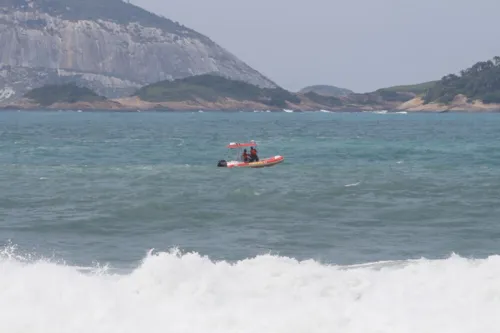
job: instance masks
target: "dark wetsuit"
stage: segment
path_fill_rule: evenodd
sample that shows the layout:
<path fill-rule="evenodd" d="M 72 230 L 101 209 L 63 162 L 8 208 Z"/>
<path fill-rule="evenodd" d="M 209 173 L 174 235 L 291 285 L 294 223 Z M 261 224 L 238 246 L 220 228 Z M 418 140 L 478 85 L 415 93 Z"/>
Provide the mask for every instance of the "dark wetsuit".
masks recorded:
<path fill-rule="evenodd" d="M 250 162 L 259 161 L 259 160 L 256 149 L 252 148 L 250 152 Z"/>

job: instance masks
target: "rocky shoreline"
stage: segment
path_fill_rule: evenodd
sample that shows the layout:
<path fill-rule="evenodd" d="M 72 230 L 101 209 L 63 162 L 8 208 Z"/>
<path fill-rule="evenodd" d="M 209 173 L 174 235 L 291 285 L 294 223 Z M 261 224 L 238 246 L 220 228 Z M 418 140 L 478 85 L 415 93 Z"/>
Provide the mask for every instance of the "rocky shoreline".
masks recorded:
<path fill-rule="evenodd" d="M 28 111 L 49 110 L 72 111 L 76 110 L 97 111 L 129 111 L 133 112 L 142 111 L 218 111 L 236 112 L 238 111 L 249 112 L 262 111 L 279 112 L 290 110 L 294 112 L 310 112 L 315 111 L 338 112 L 362 112 L 387 111 L 387 113 L 395 112 L 422 113 L 437 113 L 460 112 L 489 113 L 500 112 L 500 104 L 485 104 L 480 101 L 468 102 L 465 96 L 458 96 L 448 105 L 436 103 L 425 104 L 420 96 L 409 101 L 399 104 L 354 105 L 331 107 L 305 100 L 299 104 L 289 104 L 286 108 L 274 107 L 253 101 L 239 101 L 228 99 L 220 100 L 216 102 L 201 101 L 165 102 L 154 103 L 141 100 L 136 97 L 130 97 L 91 102 L 57 103 L 47 106 L 40 105 L 26 99 L 21 100 L 0 106 L 0 110 L 24 110 Z"/>
<path fill-rule="evenodd" d="M 229 112 L 246 111 L 285 111 L 306 112 L 315 111 L 338 112 L 424 112 L 438 113 L 447 112 L 500 112 L 500 104 L 486 104 L 478 100 L 472 101 L 463 95 L 457 95 L 449 104 L 435 103 L 426 104 L 422 96 L 417 96 L 405 101 L 387 101 L 379 96 L 374 97 L 369 94 L 362 95 L 356 94 L 340 99 L 319 98 L 315 95 L 287 93 L 286 97 L 280 96 L 279 103 L 273 103 L 273 96 L 267 96 L 271 102 L 261 95 L 251 95 L 253 87 L 241 88 L 236 98 L 227 96 L 226 90 L 214 91 L 208 95 L 204 91 L 204 87 L 212 87 L 210 81 L 201 86 L 194 86 L 190 90 L 184 91 L 169 87 L 165 88 L 166 95 L 163 97 L 169 101 L 162 101 L 162 98 L 153 98 L 146 101 L 140 95 L 110 99 L 98 95 L 88 89 L 72 85 L 54 86 L 47 86 L 33 90 L 24 97 L 13 101 L 0 103 L 0 110 L 97 110 L 120 111 L 225 111 Z M 246 93 L 248 97 L 239 97 Z M 228 82 L 230 87 L 234 83 Z"/>
<path fill-rule="evenodd" d="M 396 108 L 398 111 L 417 112 L 432 112 L 436 113 L 449 112 L 500 112 L 500 104 L 486 104 L 481 101 L 477 100 L 471 102 L 467 100 L 467 97 L 463 95 L 457 95 L 450 104 L 434 103 L 424 104 L 424 100 L 420 97 L 417 97 L 409 101 L 403 103 Z"/>
<path fill-rule="evenodd" d="M 34 102 L 25 98 L 9 103 L 0 106 L 1 110 L 99 110 L 124 111 L 150 110 L 173 111 L 253 111 L 257 110 L 268 111 L 275 111 L 292 110 L 297 112 L 318 111 L 322 110 L 331 112 L 360 111 L 371 111 L 393 109 L 394 105 L 352 105 L 333 107 L 320 104 L 303 98 L 299 104 L 288 103 L 286 107 L 278 107 L 268 105 L 254 101 L 242 101 L 226 98 L 213 102 L 201 100 L 158 102 L 152 102 L 144 101 L 137 97 L 127 97 L 101 101 L 66 103 L 56 103 L 46 106 Z"/>

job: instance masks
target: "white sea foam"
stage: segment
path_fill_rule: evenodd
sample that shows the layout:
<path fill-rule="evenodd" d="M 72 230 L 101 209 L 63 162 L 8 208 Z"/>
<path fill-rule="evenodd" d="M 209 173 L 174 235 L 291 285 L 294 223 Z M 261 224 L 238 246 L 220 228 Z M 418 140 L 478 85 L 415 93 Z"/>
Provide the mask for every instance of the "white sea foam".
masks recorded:
<path fill-rule="evenodd" d="M 177 138 L 173 137 L 168 139 L 176 141 L 180 142 L 175 146 L 183 146 L 185 141 L 183 138 Z"/>
<path fill-rule="evenodd" d="M 398 111 L 390 112 L 387 110 L 377 110 L 373 111 L 364 111 L 362 112 L 377 114 L 407 114 L 407 112 L 405 111 Z"/>
<path fill-rule="evenodd" d="M 127 274 L 113 274 L 103 268 L 86 272 L 73 267 L 46 261 L 30 262 L 11 253 L 0 255 L 0 332 L 58 333 L 77 332 L 110 333 L 146 332 L 199 333 L 329 333 L 333 332 L 352 333 L 423 333 L 497 333 L 500 326 L 500 256 L 493 256 L 483 260 L 468 260 L 454 255 L 445 260 L 423 260 L 396 262 L 387 262 L 354 266 L 331 266 L 312 261 L 300 262 L 290 258 L 267 255 L 232 263 L 222 261 L 214 262 L 197 254 L 180 254 L 173 251 L 169 253 L 149 254 L 135 270 Z"/>

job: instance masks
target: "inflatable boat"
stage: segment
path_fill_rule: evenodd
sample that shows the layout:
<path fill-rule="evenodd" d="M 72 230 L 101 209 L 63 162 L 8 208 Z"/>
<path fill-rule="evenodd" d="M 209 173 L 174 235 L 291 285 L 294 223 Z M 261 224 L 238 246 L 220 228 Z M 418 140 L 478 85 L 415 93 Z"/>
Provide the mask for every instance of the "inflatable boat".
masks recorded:
<path fill-rule="evenodd" d="M 246 143 L 231 143 L 226 147 L 232 151 L 236 151 L 236 159 L 228 161 L 224 160 L 220 160 L 217 165 L 219 167 L 236 168 L 234 167 L 253 168 L 257 168 L 270 167 L 278 164 L 284 161 L 284 157 L 280 155 L 273 156 L 268 158 L 260 159 L 257 161 L 247 162 L 243 161 L 241 157 L 244 148 L 256 147 L 257 145 L 255 141 L 251 141 Z"/>

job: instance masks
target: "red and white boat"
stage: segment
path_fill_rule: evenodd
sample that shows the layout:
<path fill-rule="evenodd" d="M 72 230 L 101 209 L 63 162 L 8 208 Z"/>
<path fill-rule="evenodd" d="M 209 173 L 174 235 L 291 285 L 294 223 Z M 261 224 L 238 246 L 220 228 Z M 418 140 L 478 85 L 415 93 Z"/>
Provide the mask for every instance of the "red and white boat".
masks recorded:
<path fill-rule="evenodd" d="M 230 161 L 222 160 L 219 161 L 217 166 L 220 167 L 234 168 L 235 167 L 242 167 L 257 168 L 270 167 L 280 163 L 284 161 L 284 157 L 280 155 L 273 156 L 268 158 L 260 159 L 259 157 L 259 161 L 249 162 L 244 162 L 241 157 L 242 155 L 243 149 L 257 146 L 256 142 L 252 140 L 252 141 L 244 143 L 235 143 L 233 142 L 226 146 L 228 149 L 236 151 L 236 158 Z"/>

